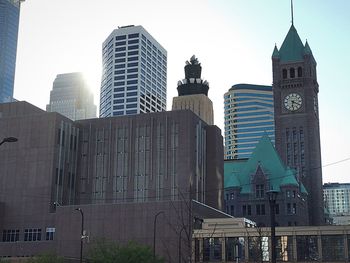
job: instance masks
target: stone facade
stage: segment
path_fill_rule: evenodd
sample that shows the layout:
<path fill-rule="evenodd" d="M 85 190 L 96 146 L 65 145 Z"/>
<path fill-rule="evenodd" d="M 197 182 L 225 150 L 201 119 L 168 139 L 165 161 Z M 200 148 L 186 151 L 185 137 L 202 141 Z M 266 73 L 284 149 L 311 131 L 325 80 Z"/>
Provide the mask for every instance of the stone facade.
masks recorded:
<path fill-rule="evenodd" d="M 278 152 L 285 164 L 296 169 L 298 173 L 299 180 L 304 184 L 308 193 L 309 220 L 311 225 L 319 225 L 324 224 L 324 214 L 322 183 L 322 174 L 320 140 L 319 118 L 318 105 L 318 94 L 319 90 L 317 80 L 316 63 L 311 50 L 307 42 L 303 44 L 293 24 L 292 25 L 280 49 L 275 48 L 272 57 L 273 83 L 275 122 L 275 145 Z"/>
<path fill-rule="evenodd" d="M 280 159 L 271 142 L 266 134 L 260 141 L 256 147 L 250 159 L 226 160 L 224 165 L 225 169 L 225 204 L 227 213 L 235 217 L 245 217 L 255 222 L 259 227 L 264 226 L 270 226 L 270 206 L 267 194 L 268 190 L 275 190 L 277 193 L 275 213 L 276 215 L 275 221 L 277 226 L 293 226 L 308 225 L 308 206 L 307 201 L 308 195 L 302 183 L 298 182 L 296 176 L 296 171 L 286 167 Z"/>

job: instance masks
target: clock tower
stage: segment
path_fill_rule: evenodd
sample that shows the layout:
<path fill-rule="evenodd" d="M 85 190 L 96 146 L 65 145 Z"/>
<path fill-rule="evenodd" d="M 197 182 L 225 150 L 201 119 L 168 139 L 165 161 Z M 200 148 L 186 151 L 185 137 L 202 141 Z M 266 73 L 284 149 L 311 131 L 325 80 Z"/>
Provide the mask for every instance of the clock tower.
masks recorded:
<path fill-rule="evenodd" d="M 320 225 L 324 224 L 323 201 L 322 178 L 319 121 L 318 102 L 318 95 L 319 89 L 317 80 L 316 63 L 310 47 L 307 41 L 303 44 L 292 21 L 292 24 L 279 50 L 275 45 L 272 57 L 275 128 L 275 145 L 278 152 L 285 164 L 290 167 L 295 169 L 298 178 L 305 186 L 308 193 L 309 221 L 309 225 Z M 303 210 L 297 208 L 297 212 Z"/>

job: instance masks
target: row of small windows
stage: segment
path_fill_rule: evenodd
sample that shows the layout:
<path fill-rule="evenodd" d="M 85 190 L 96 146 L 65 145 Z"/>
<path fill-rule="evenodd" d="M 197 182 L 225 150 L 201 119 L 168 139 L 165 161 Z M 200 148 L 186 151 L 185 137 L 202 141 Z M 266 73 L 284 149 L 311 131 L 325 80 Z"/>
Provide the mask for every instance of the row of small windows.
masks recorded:
<path fill-rule="evenodd" d="M 297 77 L 301 77 L 303 76 L 302 67 L 299 67 L 296 69 L 292 67 L 292 68 L 289 69 L 289 77 L 288 74 L 288 70 L 286 69 L 282 69 L 282 77 L 283 79 L 287 79 L 288 77 L 290 78 L 294 78 L 296 77 L 296 73 L 297 73 Z"/>
<path fill-rule="evenodd" d="M 238 133 L 243 133 L 248 132 L 246 133 L 259 131 L 262 132 L 274 130 L 274 126 L 272 125 L 269 127 L 255 127 L 239 129 L 235 129 L 235 133 L 237 134 Z"/>
<path fill-rule="evenodd" d="M 137 102 L 137 97 L 133 97 L 135 98 L 127 98 L 125 101 L 124 97 L 123 99 L 117 99 L 113 101 L 114 104 L 118 104 L 123 103 L 126 101 L 128 103 L 129 102 Z"/>
<path fill-rule="evenodd" d="M 41 228 L 30 228 L 24 230 L 24 236 L 23 241 L 41 241 L 42 239 L 42 232 Z M 18 229 L 13 229 L 9 230 L 3 230 L 3 233 L 2 242 L 15 242 L 20 241 L 20 230 Z M 46 233 L 45 240 L 53 240 L 54 238 L 55 228 L 46 228 Z"/>
<path fill-rule="evenodd" d="M 166 60 L 166 56 L 162 54 L 163 53 L 159 50 L 157 48 L 155 45 L 153 45 L 151 41 L 147 39 L 146 38 L 143 34 L 142 36 L 142 42 L 143 46 L 147 46 L 147 48 L 150 52 L 153 48 L 154 51 L 158 51 L 158 54 L 161 55 L 164 60 Z M 126 35 L 122 36 L 117 36 L 115 45 L 118 46 L 126 45 Z M 130 34 L 129 37 L 128 44 L 134 44 L 139 43 L 138 34 L 134 37 L 130 37 L 137 34 Z M 136 39 L 129 40 L 132 38 L 138 38 Z M 147 41 L 147 45 L 146 43 Z"/>
<path fill-rule="evenodd" d="M 126 59 L 124 58 L 119 58 L 121 59 L 116 59 L 115 62 L 118 63 L 125 63 L 126 61 Z M 136 67 L 138 66 L 138 62 L 131 62 L 133 63 L 128 63 L 127 66 L 129 67 L 133 67 L 137 66 Z M 129 58 L 128 61 L 130 61 Z"/>
<path fill-rule="evenodd" d="M 124 86 L 122 87 L 114 88 L 114 89 L 113 91 L 117 93 L 118 92 L 123 92 L 125 91 L 125 87 Z M 128 91 L 132 91 L 137 90 L 137 86 L 133 85 L 134 86 L 127 86 L 126 89 Z M 116 95 L 115 93 L 114 96 Z"/>
<path fill-rule="evenodd" d="M 127 79 L 131 79 L 136 78 L 139 76 L 136 74 L 129 74 L 131 75 L 128 75 L 124 76 L 126 75 L 121 75 L 114 77 L 115 82 L 116 81 L 121 80 L 125 80 L 125 77 L 127 77 Z M 113 86 L 119 86 L 121 85 L 116 85 L 116 84 Z"/>
<path fill-rule="evenodd" d="M 251 116 L 266 115 L 272 115 L 272 112 L 270 111 L 260 111 L 256 112 L 252 112 L 240 113 L 236 113 L 232 116 L 235 117 L 244 117 Z"/>
<path fill-rule="evenodd" d="M 273 120 L 268 122 L 263 122 L 247 123 L 242 123 L 244 124 L 238 123 L 232 126 L 232 128 L 239 128 L 237 129 L 241 128 L 250 127 L 255 127 L 260 126 L 258 127 L 265 126 L 273 126 L 274 124 Z M 226 130 L 225 135 L 227 135 L 231 134 L 231 131 L 227 131 Z"/>
<path fill-rule="evenodd" d="M 118 81 L 114 83 L 114 86 L 118 87 L 119 86 L 123 86 L 125 85 L 125 81 Z M 130 80 L 126 81 L 126 83 L 127 85 L 136 84 L 138 83 L 138 80 L 136 79 L 134 80 Z M 133 77 L 131 78 L 135 78 L 137 77 Z"/>
<path fill-rule="evenodd" d="M 124 52 L 120 52 L 122 53 L 116 53 L 115 56 L 117 58 L 121 57 L 125 57 L 126 55 L 126 53 Z M 135 56 L 136 54 L 136 57 L 130 57 L 129 56 L 128 61 L 133 60 L 138 60 L 138 53 L 139 52 L 135 51 L 137 53 L 133 55 Z M 127 52 L 130 53 L 132 52 Z"/>
<path fill-rule="evenodd" d="M 125 94 L 123 93 L 117 93 L 113 95 L 115 99 L 116 98 L 121 98 L 125 97 Z M 137 96 L 137 92 L 127 92 L 126 95 L 128 97 Z"/>
<path fill-rule="evenodd" d="M 269 136 L 274 135 L 274 131 L 262 131 L 258 133 L 252 133 L 246 134 L 248 133 L 240 134 L 232 135 L 232 138 L 236 138 L 240 139 L 238 138 L 254 137 L 258 137 L 260 136 L 260 137 L 264 135 L 264 134 L 269 135 Z M 228 144 L 231 144 L 229 141 Z"/>
<path fill-rule="evenodd" d="M 297 208 L 296 203 L 287 203 L 286 209 L 287 214 L 291 215 L 292 214 L 296 214 L 297 212 Z M 265 205 L 263 204 L 259 204 L 255 205 L 255 214 L 258 215 L 265 215 L 266 213 Z M 243 205 L 242 208 L 242 215 L 245 216 L 249 215 L 248 216 L 252 215 L 252 206 L 250 205 Z M 228 207 L 226 208 L 227 210 L 229 209 L 229 211 L 226 212 L 235 217 L 234 205 L 232 205 L 231 204 L 230 209 Z M 279 204 L 276 204 L 275 207 L 275 211 L 276 215 L 280 214 L 280 211 Z"/>
<path fill-rule="evenodd" d="M 115 111 L 113 112 L 113 116 L 119 116 L 124 115 L 124 111 L 123 110 L 121 111 Z M 137 110 L 126 110 L 125 113 L 127 115 L 137 114 Z"/>
<path fill-rule="evenodd" d="M 137 38 L 139 37 L 139 33 L 132 33 L 134 34 L 129 34 L 128 37 L 128 39 Z M 121 36 L 117 36 L 116 35 L 115 40 L 122 40 L 126 39 L 126 35 L 119 35 Z"/>
<path fill-rule="evenodd" d="M 138 75 L 136 74 L 127 74 L 129 75 L 124 76 L 126 75 L 119 75 L 114 77 L 114 79 L 115 81 L 120 80 L 124 80 L 126 76 L 127 79 L 133 79 L 138 77 Z M 125 72 L 123 69 L 121 72 L 123 71 Z M 117 86 L 119 85 L 115 85 L 113 86 Z M 117 70 L 116 72 L 118 72 Z M 120 74 L 119 72 L 118 74 Z"/>
<path fill-rule="evenodd" d="M 120 105 L 113 106 L 113 110 L 120 110 L 125 108 L 128 109 L 133 108 L 137 108 L 137 104 L 135 103 L 132 104 Z"/>
<path fill-rule="evenodd" d="M 234 121 L 233 119 L 233 123 L 239 123 L 237 122 L 242 123 L 256 121 L 262 121 L 273 120 L 273 116 L 267 116 L 265 117 L 246 118 L 243 118 L 239 120 L 235 119 Z"/>
<path fill-rule="evenodd" d="M 273 98 L 272 92 L 271 94 L 261 94 L 255 93 L 237 92 L 233 94 L 231 94 L 231 97 L 235 97 L 231 100 L 233 101 L 237 101 L 244 100 L 244 98 L 239 98 L 242 97 L 247 97 L 268 98 Z"/>

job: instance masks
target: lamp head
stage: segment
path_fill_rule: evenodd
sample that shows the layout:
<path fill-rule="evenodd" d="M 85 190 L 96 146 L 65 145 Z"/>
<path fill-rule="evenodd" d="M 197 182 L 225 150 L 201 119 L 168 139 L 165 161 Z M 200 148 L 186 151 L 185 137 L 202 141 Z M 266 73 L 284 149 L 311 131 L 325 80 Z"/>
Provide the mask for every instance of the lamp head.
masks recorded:
<path fill-rule="evenodd" d="M 6 139 L 5 137 L 3 141 L 6 142 L 16 142 L 19 140 L 15 137 L 7 137 Z"/>

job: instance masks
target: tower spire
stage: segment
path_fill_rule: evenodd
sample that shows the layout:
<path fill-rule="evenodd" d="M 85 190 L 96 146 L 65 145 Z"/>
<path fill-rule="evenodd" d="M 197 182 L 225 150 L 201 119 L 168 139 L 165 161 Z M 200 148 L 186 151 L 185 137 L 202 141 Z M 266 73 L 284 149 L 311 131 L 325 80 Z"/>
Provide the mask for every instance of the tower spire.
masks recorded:
<path fill-rule="evenodd" d="M 293 0 L 291 0 L 291 20 L 293 26 L 294 24 L 293 11 Z"/>

